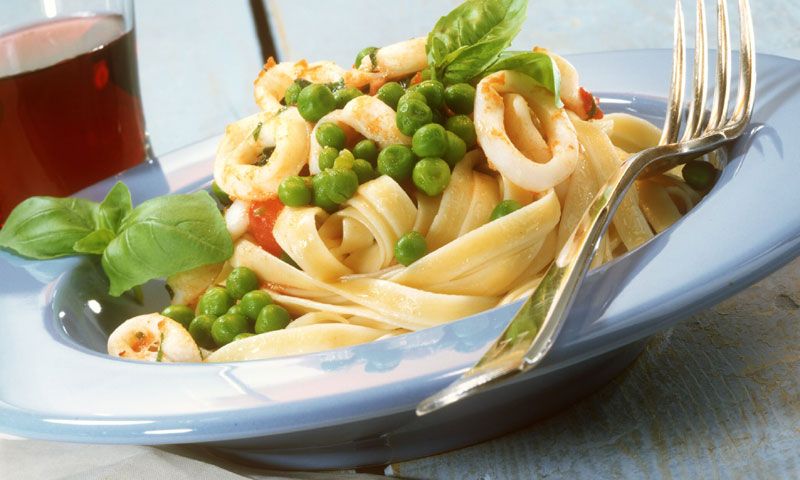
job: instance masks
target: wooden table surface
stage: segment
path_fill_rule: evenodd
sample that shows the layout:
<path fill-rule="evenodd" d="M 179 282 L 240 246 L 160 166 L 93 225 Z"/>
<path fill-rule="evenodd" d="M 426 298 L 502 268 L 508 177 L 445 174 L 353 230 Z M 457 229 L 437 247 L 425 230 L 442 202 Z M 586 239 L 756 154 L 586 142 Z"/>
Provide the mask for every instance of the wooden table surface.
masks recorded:
<path fill-rule="evenodd" d="M 620 377 L 600 391 L 554 417 L 513 434 L 463 450 L 391 466 L 391 471 L 404 477 L 433 479 L 600 478 L 800 478 L 800 261 L 796 261 L 755 286 L 655 337 L 640 358 Z M 148 129 L 157 155 L 222 132 L 225 124 L 254 111 L 251 85 L 261 63 L 248 3 L 243 0 L 216 1 L 136 0 L 141 79 Z M 387 44 L 427 32 L 437 18 L 458 3 L 454 0 L 427 2 L 420 0 L 397 2 L 329 0 L 325 2 L 270 0 L 266 1 L 279 54 L 282 59 L 331 59 L 347 65 L 363 46 Z M 635 0 L 602 1 L 531 1 L 527 22 L 514 45 L 521 49 L 538 43 L 563 54 L 603 50 L 671 46 L 672 2 Z M 800 2 L 785 0 L 753 0 L 758 51 L 800 59 Z M 581 72 L 586 83 L 591 86 L 591 72 Z"/>

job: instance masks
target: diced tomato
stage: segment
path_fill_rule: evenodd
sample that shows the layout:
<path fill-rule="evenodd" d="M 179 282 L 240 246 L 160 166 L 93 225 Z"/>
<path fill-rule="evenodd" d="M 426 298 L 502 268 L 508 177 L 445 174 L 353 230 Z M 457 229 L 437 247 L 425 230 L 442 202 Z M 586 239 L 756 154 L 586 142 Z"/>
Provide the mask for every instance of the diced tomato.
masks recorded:
<path fill-rule="evenodd" d="M 597 104 L 597 100 L 592 94 L 581 87 L 579 91 L 580 96 L 583 103 L 584 110 L 587 114 L 587 120 L 592 119 L 603 119 L 604 114 Z"/>
<path fill-rule="evenodd" d="M 254 202 L 251 204 L 249 212 L 249 230 L 258 245 L 267 252 L 275 256 L 280 256 L 282 250 L 276 241 L 273 234 L 273 229 L 277 218 L 284 206 L 276 196 L 267 200 Z"/>

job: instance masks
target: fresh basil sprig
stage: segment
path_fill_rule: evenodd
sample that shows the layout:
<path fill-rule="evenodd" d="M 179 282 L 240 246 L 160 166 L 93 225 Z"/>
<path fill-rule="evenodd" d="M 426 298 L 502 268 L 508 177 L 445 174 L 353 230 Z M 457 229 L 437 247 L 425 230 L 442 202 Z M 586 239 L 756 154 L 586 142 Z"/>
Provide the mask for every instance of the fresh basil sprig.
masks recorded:
<path fill-rule="evenodd" d="M 445 16 L 441 17 L 427 37 L 426 50 L 429 65 L 436 78 L 447 84 L 466 82 L 474 83 L 489 74 L 502 70 L 514 70 L 527 75 L 554 94 L 556 103 L 561 106 L 559 95 L 560 81 L 559 71 L 550 57 L 541 52 L 519 52 L 505 51 L 520 30 L 525 19 L 528 0 L 467 0 Z"/>
<path fill-rule="evenodd" d="M 426 50 L 429 65 L 434 67 L 437 77 L 447 84 L 468 81 L 479 75 L 495 61 L 500 53 L 508 47 L 521 28 L 527 8 L 527 0 L 467 0 L 438 21 L 427 37 Z"/>
<path fill-rule="evenodd" d="M 24 201 L 12 211 L 0 233 L 0 246 L 10 249 L 25 257 L 42 260 L 55 258 L 75 254 L 73 247 L 75 243 L 90 234 L 97 228 L 96 223 L 98 204 L 84 199 L 75 198 L 33 197 Z"/>
<path fill-rule="evenodd" d="M 110 281 L 110 294 L 116 296 L 149 280 L 167 276 L 201 266 L 226 260 L 232 255 L 232 241 L 215 201 L 204 191 L 183 195 L 170 195 L 153 198 L 133 209 L 129 190 L 123 183 L 117 183 L 101 203 L 75 198 L 33 197 L 24 201 L 12 211 L 0 233 L 0 247 L 9 249 L 24 257 L 42 260 L 77 254 L 89 254 L 102 255 L 102 265 Z"/>
<path fill-rule="evenodd" d="M 560 73 L 552 58 L 547 54 L 540 52 L 512 51 L 507 51 L 500 54 L 499 59 L 483 72 L 481 76 L 485 76 L 503 70 L 513 70 L 527 75 L 533 79 L 552 93 L 559 92 L 560 86 Z M 555 99 L 558 107 L 562 106 L 560 96 L 556 94 Z"/>

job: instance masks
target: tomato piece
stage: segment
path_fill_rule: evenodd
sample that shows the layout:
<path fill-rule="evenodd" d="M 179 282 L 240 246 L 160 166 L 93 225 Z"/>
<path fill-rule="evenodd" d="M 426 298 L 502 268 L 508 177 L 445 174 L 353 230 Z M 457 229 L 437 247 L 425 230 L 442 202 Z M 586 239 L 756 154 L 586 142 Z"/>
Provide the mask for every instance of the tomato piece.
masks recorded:
<path fill-rule="evenodd" d="M 249 211 L 249 230 L 258 245 L 267 252 L 277 257 L 283 252 L 275 239 L 273 233 L 273 229 L 277 218 L 284 206 L 277 197 L 273 197 L 267 200 L 252 202 Z"/>
<path fill-rule="evenodd" d="M 584 109 L 587 115 L 587 120 L 594 119 L 603 119 L 604 113 L 599 107 L 596 99 L 592 94 L 581 87 L 579 91 L 579 94 L 583 103 Z"/>

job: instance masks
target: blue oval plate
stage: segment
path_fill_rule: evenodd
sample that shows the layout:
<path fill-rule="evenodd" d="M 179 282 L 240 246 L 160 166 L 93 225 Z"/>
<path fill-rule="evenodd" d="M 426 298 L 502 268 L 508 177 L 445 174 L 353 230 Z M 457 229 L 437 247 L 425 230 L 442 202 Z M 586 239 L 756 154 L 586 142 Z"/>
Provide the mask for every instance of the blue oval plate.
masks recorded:
<path fill-rule="evenodd" d="M 77 257 L 46 262 L 26 261 L 0 251 L 0 431 L 32 438 L 79 442 L 149 444 L 201 444 L 238 459 L 287 468 L 336 468 L 390 462 L 452 449 L 497 435 L 550 413 L 603 384 L 636 356 L 642 340 L 697 310 L 722 300 L 782 266 L 800 253 L 800 140 L 795 123 L 800 106 L 800 62 L 761 54 L 758 58 L 758 92 L 751 130 L 728 151 L 730 162 L 713 190 L 690 214 L 645 246 L 594 271 L 587 278 L 560 338 L 542 367 L 495 389 L 423 418 L 414 416 L 414 407 L 422 399 L 447 385 L 480 357 L 518 306 L 512 305 L 431 329 L 360 346 L 308 355 L 230 364 L 147 364 L 115 359 L 104 354 L 107 335 L 119 322 L 133 314 L 157 310 L 168 301 L 162 285 L 155 281 L 145 287 L 145 306 L 126 298 L 114 299 L 105 294 L 107 286 L 96 262 Z M 671 63 L 669 51 L 629 51 L 575 56 L 571 58 L 587 85 L 602 97 L 605 111 L 630 111 L 660 124 Z M 208 184 L 217 139 L 211 139 L 138 167 L 81 192 L 82 196 L 99 200 L 117 179 L 127 182 L 137 203 L 157 194 L 201 188 Z"/>

